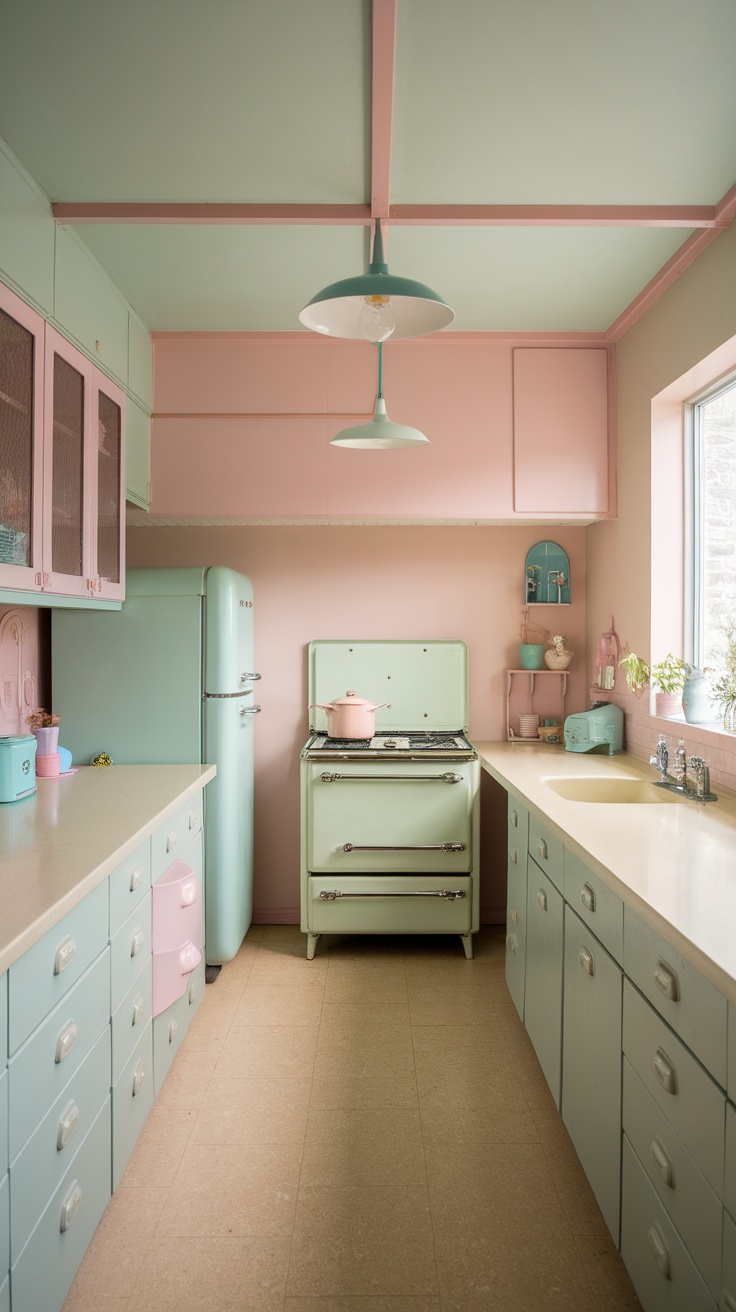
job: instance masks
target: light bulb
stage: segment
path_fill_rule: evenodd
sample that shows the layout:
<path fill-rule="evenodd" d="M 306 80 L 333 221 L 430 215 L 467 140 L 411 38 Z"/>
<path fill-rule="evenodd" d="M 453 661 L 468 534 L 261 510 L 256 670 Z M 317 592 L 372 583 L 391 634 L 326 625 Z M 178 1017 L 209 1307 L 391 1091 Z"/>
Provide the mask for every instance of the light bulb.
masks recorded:
<path fill-rule="evenodd" d="M 389 296 L 372 295 L 364 298 L 364 304 L 361 310 L 359 324 L 362 336 L 372 343 L 377 344 L 389 338 L 395 330 L 396 324 L 394 313 Z"/>

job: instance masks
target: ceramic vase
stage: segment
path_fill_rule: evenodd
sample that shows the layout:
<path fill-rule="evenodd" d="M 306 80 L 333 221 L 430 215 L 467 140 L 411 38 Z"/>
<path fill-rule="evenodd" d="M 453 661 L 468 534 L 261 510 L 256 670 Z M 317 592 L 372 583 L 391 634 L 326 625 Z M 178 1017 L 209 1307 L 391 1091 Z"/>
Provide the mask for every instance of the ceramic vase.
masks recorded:
<path fill-rule="evenodd" d="M 33 730 L 37 741 L 37 754 L 40 756 L 48 756 L 57 753 L 58 749 L 58 745 L 59 725 L 54 726 L 42 727 Z"/>
<path fill-rule="evenodd" d="M 544 644 L 519 644 L 519 654 L 520 668 L 526 670 L 536 670 L 544 668 Z"/>
<path fill-rule="evenodd" d="M 699 724 L 713 723 L 718 717 L 718 711 L 711 701 L 709 684 L 706 674 L 692 666 L 688 666 L 688 673 L 683 689 L 682 702 L 685 719 L 688 723 Z"/>

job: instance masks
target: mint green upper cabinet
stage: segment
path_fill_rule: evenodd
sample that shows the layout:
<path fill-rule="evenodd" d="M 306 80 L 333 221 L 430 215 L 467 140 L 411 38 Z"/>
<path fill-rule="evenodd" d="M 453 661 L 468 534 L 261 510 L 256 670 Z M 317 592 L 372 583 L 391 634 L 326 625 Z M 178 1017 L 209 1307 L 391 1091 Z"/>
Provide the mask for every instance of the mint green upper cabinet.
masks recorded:
<path fill-rule="evenodd" d="M 129 322 L 128 386 L 130 390 L 143 404 L 150 411 L 153 406 L 153 363 L 151 339 L 147 330 L 134 314 L 129 313 Z"/>
<path fill-rule="evenodd" d="M 55 225 L 49 202 L 27 176 L 4 152 L 0 142 L 0 270 L 15 287 L 20 290 L 40 308 L 48 314 L 53 310 L 54 284 L 54 243 Z"/>
<path fill-rule="evenodd" d="M 129 316 L 128 308 L 92 256 L 67 229 L 56 226 L 56 252 L 54 318 L 82 349 L 106 371 L 124 383 L 128 382 L 128 350 Z"/>
<path fill-rule="evenodd" d="M 126 411 L 127 419 L 126 446 L 126 500 L 148 511 L 150 499 L 150 416 L 134 401 L 129 398 Z"/>

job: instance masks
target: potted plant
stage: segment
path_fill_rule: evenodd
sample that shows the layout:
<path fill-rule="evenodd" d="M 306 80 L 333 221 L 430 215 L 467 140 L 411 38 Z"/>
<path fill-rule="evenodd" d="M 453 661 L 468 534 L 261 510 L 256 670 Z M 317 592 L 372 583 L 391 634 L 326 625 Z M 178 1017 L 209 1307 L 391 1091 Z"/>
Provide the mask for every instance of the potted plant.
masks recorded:
<path fill-rule="evenodd" d="M 661 690 L 655 694 L 655 715 L 665 717 L 671 717 L 680 713 L 682 706 L 682 693 L 687 673 L 687 666 L 685 661 L 668 653 L 662 660 L 651 667 L 651 680 Z"/>
<path fill-rule="evenodd" d="M 722 626 L 726 636 L 726 648 L 724 662 L 718 669 L 712 683 L 712 699 L 721 709 L 723 716 L 723 731 L 732 734 L 736 733 L 736 620 L 728 619 Z"/>
<path fill-rule="evenodd" d="M 37 755 L 42 756 L 49 756 L 55 754 L 58 750 L 58 728 L 60 720 L 60 715 L 47 712 L 42 708 L 34 708 L 27 718 L 27 723 L 32 733 L 37 737 Z"/>
<path fill-rule="evenodd" d="M 648 664 L 633 652 L 629 652 L 619 661 L 619 665 L 624 669 L 627 687 L 637 698 L 641 696 L 650 676 L 650 670 Z"/>

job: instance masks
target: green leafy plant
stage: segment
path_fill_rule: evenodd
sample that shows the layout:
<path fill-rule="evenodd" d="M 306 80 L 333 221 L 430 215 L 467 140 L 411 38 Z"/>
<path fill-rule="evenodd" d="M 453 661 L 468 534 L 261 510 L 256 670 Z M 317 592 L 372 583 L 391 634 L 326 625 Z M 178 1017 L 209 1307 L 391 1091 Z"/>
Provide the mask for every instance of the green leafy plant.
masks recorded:
<path fill-rule="evenodd" d="M 732 719 L 736 705 L 736 619 L 729 617 L 722 625 L 726 638 L 726 650 L 723 662 L 711 677 L 711 690 L 712 700 L 722 709 L 724 716 Z"/>
<path fill-rule="evenodd" d="M 619 665 L 624 669 L 627 687 L 635 696 L 640 697 L 650 677 L 650 670 L 648 664 L 634 653 L 630 652 L 619 661 Z"/>
<path fill-rule="evenodd" d="M 687 676 L 687 665 L 685 661 L 676 657 L 672 653 L 668 653 L 661 662 L 651 665 L 651 680 L 657 685 L 661 692 L 668 694 L 681 693 Z"/>

